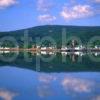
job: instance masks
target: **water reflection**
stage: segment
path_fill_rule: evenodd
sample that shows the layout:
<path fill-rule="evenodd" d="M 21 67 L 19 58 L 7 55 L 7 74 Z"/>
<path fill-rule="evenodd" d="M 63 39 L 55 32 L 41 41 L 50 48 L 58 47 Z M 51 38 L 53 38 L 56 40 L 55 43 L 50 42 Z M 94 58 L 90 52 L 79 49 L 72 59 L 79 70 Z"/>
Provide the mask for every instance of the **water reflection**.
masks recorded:
<path fill-rule="evenodd" d="M 65 77 L 62 82 L 63 83 L 61 83 L 63 87 L 66 92 L 67 93 L 71 93 L 72 95 L 73 92 L 80 93 L 88 93 L 92 91 L 93 87 L 92 86 L 94 85 L 93 81 L 89 81 L 84 79 L 77 78 L 73 78 Z"/>
<path fill-rule="evenodd" d="M 64 51 L 60 52 L 55 52 L 49 51 L 51 52 L 47 51 L 42 51 L 38 52 L 27 52 L 32 56 L 30 57 L 35 56 L 49 55 L 48 56 L 54 55 L 55 56 L 59 54 L 63 57 L 67 57 L 69 59 L 73 62 L 76 62 L 78 57 L 82 57 L 90 55 L 96 57 L 100 57 L 100 52 L 82 52 L 78 51 L 74 52 L 68 52 Z M 6 56 L 4 55 L 12 54 L 17 53 L 15 54 L 20 54 L 20 52 L 16 51 L 0 51 L 0 55 Z M 24 51 L 23 53 L 25 53 Z"/>
<path fill-rule="evenodd" d="M 88 53 L 84 52 L 58 52 L 60 53 L 52 52 L 47 52 L 43 51 L 42 53 L 40 52 L 16 52 L 4 53 L 4 52 L 0 54 L 0 66 L 4 66 L 7 65 L 12 66 L 16 66 L 20 68 L 25 68 L 30 69 L 36 71 L 37 71 L 37 68 L 39 68 L 39 71 L 42 72 L 67 72 L 71 71 L 69 72 L 75 71 L 73 72 L 78 71 L 100 71 L 100 53 L 98 52 L 92 52 Z M 50 57 L 51 57 L 51 60 L 49 61 L 45 61 Z M 25 59 L 26 55 L 28 58 L 29 59 Z M 90 58 L 92 55 L 93 59 Z M 38 61 L 38 66 L 36 65 L 37 63 Z M 14 56 L 14 61 L 13 58 L 13 54 Z M 7 61 L 11 61 L 12 62 L 7 62 Z M 18 53 L 18 57 L 17 55 Z M 25 54 L 26 53 L 28 54 Z M 46 60 L 45 59 L 46 57 Z"/>
<path fill-rule="evenodd" d="M 67 100 L 99 100 L 100 98 L 100 73 L 94 72 L 68 73 L 42 73 L 36 72 L 29 70 L 21 69 L 14 67 L 8 67 L 8 66 L 0 68 L 0 88 L 4 88 L 9 89 L 12 91 L 15 91 L 21 95 L 17 95 L 18 96 L 14 99 L 5 99 L 8 100 L 34 100 L 55 100 L 53 99 L 62 100 L 60 99 Z M 10 94 L 10 97 L 16 96 L 16 94 L 17 93 L 9 93 L 5 91 L 0 93 L 0 97 L 4 96 L 3 95 L 3 93 L 7 93 L 6 95 Z"/>
<path fill-rule="evenodd" d="M 6 56 L 6 60 L 13 56 L 15 53 L 19 54 L 17 58 L 14 61 L 10 62 L 6 62 L 2 60 L 1 56 L 0 57 L 0 100 L 2 99 L 7 100 L 54 100 L 100 100 L 100 72 L 99 74 L 100 68 L 100 62 L 95 62 L 90 59 L 88 55 L 91 55 L 95 57 L 100 57 L 100 53 L 98 52 L 89 52 L 91 53 L 83 52 L 47 52 L 44 51 L 40 52 L 27 52 L 29 58 L 32 58 L 32 61 L 28 62 L 24 59 L 25 52 L 0 52 L 0 55 Z M 36 67 L 36 57 L 39 56 L 37 57 L 43 56 L 45 59 L 53 55 L 55 55 L 55 58 L 49 62 L 42 61 L 42 59 L 40 59 L 40 70 L 41 71 L 37 72 Z M 82 62 L 79 62 L 79 58 L 82 58 Z M 65 58 L 65 62 L 62 61 L 62 58 Z"/>
<path fill-rule="evenodd" d="M 2 89 L 0 87 L 0 97 L 1 99 L 0 100 L 2 99 L 5 100 L 14 100 L 14 96 L 15 98 L 18 94 L 14 92 L 8 91 L 10 90 Z"/>

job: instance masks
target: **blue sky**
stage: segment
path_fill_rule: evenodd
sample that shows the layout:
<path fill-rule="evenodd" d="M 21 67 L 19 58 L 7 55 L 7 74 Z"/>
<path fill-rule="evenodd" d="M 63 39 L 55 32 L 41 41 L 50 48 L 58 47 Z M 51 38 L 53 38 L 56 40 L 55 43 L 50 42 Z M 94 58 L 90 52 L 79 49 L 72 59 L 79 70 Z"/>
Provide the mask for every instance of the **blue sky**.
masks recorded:
<path fill-rule="evenodd" d="M 3 31 L 16 30 L 31 27 L 37 26 L 40 25 L 49 25 L 47 24 L 54 25 L 58 25 L 56 24 L 63 25 L 70 25 L 87 26 L 100 26 L 100 0 L 0 0 L 0 31 Z"/>

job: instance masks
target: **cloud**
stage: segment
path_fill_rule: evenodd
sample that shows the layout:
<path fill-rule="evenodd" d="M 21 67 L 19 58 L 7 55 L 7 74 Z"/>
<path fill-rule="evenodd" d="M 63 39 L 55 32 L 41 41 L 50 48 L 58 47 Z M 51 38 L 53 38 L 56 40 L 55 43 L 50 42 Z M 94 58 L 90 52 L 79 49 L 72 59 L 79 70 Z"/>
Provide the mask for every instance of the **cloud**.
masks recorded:
<path fill-rule="evenodd" d="M 15 0 L 0 0 L 0 7 L 1 9 L 4 8 L 11 6 L 17 3 L 17 1 Z"/>
<path fill-rule="evenodd" d="M 100 3 L 100 0 L 92 0 L 96 3 Z"/>
<path fill-rule="evenodd" d="M 93 97 L 91 100 L 100 100 L 100 95 L 96 95 L 98 96 Z"/>
<path fill-rule="evenodd" d="M 100 4 L 100 0 L 88 0 L 89 2 L 90 4 L 90 2 L 96 4 Z"/>
<path fill-rule="evenodd" d="M 94 13 L 91 7 L 92 6 L 86 5 L 76 5 L 72 7 L 68 7 L 64 6 L 62 12 L 61 10 L 60 14 L 64 19 L 69 20 L 76 19 L 83 18 L 91 16 L 95 15 L 94 14 Z"/>
<path fill-rule="evenodd" d="M 47 1 L 49 0 L 38 0 L 37 3 L 37 10 L 40 11 L 45 12 L 49 10 L 53 5 L 50 1 L 51 0 Z"/>
<path fill-rule="evenodd" d="M 38 20 L 41 22 L 51 22 L 57 19 L 56 18 L 56 17 L 49 14 L 43 14 L 45 15 L 40 15 L 38 16 Z"/>

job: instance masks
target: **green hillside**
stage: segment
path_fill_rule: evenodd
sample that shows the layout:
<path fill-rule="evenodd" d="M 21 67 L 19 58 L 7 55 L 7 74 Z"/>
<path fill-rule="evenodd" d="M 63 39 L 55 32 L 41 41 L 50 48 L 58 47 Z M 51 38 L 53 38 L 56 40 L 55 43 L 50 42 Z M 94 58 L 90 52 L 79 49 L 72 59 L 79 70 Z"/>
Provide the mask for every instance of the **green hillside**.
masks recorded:
<path fill-rule="evenodd" d="M 47 25 L 43 26 L 39 26 L 31 28 L 19 30 L 7 32 L 0 32 L 0 39 L 3 37 L 8 36 L 12 36 L 16 39 L 20 46 L 21 47 L 23 47 L 23 41 L 21 39 L 23 36 L 25 32 L 25 30 L 28 30 L 29 37 L 32 37 L 32 40 L 34 41 L 30 42 L 30 46 L 34 43 L 36 42 L 36 37 L 38 37 L 42 38 L 46 36 L 49 36 L 53 38 L 56 42 L 58 47 L 61 47 L 62 41 L 62 30 L 65 29 L 66 31 L 66 38 L 68 38 L 72 36 L 76 36 L 81 39 L 81 40 L 84 45 L 88 43 L 87 42 L 93 37 L 96 36 L 100 36 L 100 29 L 99 25 L 98 27 L 78 26 L 70 26 L 54 25 Z M 100 44 L 100 41 L 97 41 L 97 44 Z M 8 44 L 9 46 L 9 43 Z"/>

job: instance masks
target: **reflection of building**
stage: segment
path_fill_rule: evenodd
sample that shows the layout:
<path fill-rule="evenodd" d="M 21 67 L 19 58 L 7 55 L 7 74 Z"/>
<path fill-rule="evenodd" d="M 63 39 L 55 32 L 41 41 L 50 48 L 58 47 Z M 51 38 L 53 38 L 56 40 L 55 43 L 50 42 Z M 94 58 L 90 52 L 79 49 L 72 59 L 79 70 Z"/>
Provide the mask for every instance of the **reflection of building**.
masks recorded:
<path fill-rule="evenodd" d="M 61 52 L 62 56 L 64 56 L 68 55 L 73 62 L 77 61 L 78 57 L 81 57 L 85 54 L 82 52 L 77 52 L 79 51 L 75 52 L 63 52 L 65 51 Z"/>
<path fill-rule="evenodd" d="M 4 51 L 4 53 L 10 53 L 10 51 Z"/>
<path fill-rule="evenodd" d="M 0 51 L 0 54 L 4 53 L 2 52 L 4 51 Z"/>
<path fill-rule="evenodd" d="M 74 52 L 75 55 L 79 56 L 83 56 L 84 55 L 83 52 Z"/>
<path fill-rule="evenodd" d="M 50 52 L 52 51 L 48 52 L 50 51 L 41 51 L 40 53 L 44 55 L 55 55 L 55 52 Z"/>
<path fill-rule="evenodd" d="M 47 52 L 45 51 L 41 51 L 41 54 L 46 55 L 47 55 Z"/>
<path fill-rule="evenodd" d="M 94 52 L 94 54 L 93 52 L 94 56 L 99 56 L 100 54 L 100 52 Z"/>
<path fill-rule="evenodd" d="M 65 51 L 61 52 L 62 56 L 65 56 L 69 53 L 67 52 L 63 52 Z"/>
<path fill-rule="evenodd" d="M 10 53 L 9 49 L 11 48 L 5 47 L 0 47 L 1 52 L 0 50 L 1 55 L 3 53 Z"/>
<path fill-rule="evenodd" d="M 98 53 L 94 53 L 95 56 L 98 56 Z"/>
<path fill-rule="evenodd" d="M 56 53 L 54 52 L 48 52 L 49 55 L 56 55 Z"/>

